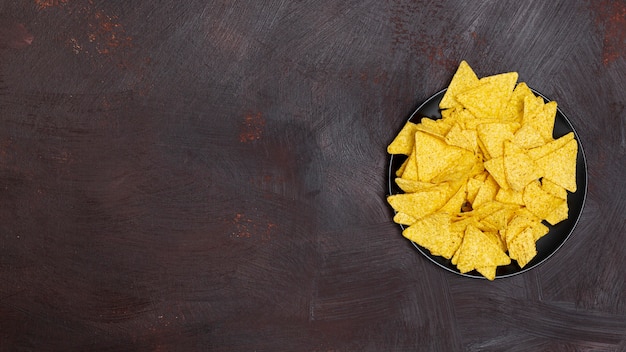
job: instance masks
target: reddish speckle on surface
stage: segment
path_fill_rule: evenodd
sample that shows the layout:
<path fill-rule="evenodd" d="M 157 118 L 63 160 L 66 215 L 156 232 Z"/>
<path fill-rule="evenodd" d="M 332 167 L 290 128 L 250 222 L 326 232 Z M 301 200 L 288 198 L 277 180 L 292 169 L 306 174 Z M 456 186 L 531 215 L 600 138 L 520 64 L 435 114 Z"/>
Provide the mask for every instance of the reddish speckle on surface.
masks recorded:
<path fill-rule="evenodd" d="M 244 120 L 241 126 L 241 131 L 239 137 L 240 142 L 251 142 L 257 140 L 259 140 L 262 136 L 266 121 L 265 120 L 261 112 L 255 113 L 249 113 L 245 115 Z"/>
<path fill-rule="evenodd" d="M 38 9 L 42 9 L 51 7 L 58 6 L 66 4 L 69 0 L 35 0 L 35 4 L 37 5 Z"/>
<path fill-rule="evenodd" d="M 127 35 L 117 16 L 112 16 L 107 14 L 102 11 L 96 11 L 92 16 L 92 20 L 89 24 L 89 32 L 87 37 L 90 42 L 95 43 L 95 50 L 101 54 L 111 54 L 118 50 L 125 48 L 131 48 L 133 45 L 131 36 Z"/>
<path fill-rule="evenodd" d="M 596 24 L 603 33 L 603 42 L 602 61 L 605 66 L 610 64 L 619 58 L 626 56 L 626 3 L 619 1 L 602 0 L 604 1 L 590 1 L 590 5 L 596 14 Z"/>
<path fill-rule="evenodd" d="M 241 213 L 237 213 L 232 220 L 234 227 L 233 231 L 231 234 L 232 237 L 238 239 L 256 239 L 264 242 L 271 241 L 272 233 L 277 229 L 277 224 L 265 220 L 261 221 L 256 221 Z"/>

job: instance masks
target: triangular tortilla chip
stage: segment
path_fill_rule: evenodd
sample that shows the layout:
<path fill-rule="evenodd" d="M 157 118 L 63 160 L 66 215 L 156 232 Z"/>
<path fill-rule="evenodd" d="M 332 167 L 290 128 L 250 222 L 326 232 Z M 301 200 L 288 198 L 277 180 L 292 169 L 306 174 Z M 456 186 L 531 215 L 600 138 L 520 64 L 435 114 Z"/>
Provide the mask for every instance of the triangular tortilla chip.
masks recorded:
<path fill-rule="evenodd" d="M 387 200 L 394 210 L 398 212 L 402 212 L 413 217 L 418 220 L 437 211 L 447 202 L 448 198 L 449 186 L 446 184 L 442 184 L 434 187 L 428 188 L 419 192 L 398 194 L 388 196 Z"/>
<path fill-rule="evenodd" d="M 495 158 L 488 160 L 483 163 L 485 168 L 495 180 L 498 184 L 500 188 L 509 189 L 510 187 L 506 180 L 506 176 L 504 168 L 504 159 L 501 155 L 501 157 Z"/>
<path fill-rule="evenodd" d="M 578 148 L 578 144 L 576 140 L 572 139 L 562 147 L 537 160 L 536 162 L 538 166 L 543 172 L 544 177 L 571 192 L 575 192 L 577 189 L 576 178 L 576 160 Z"/>
<path fill-rule="evenodd" d="M 393 216 L 393 221 L 398 224 L 405 225 L 410 225 L 416 222 L 417 220 L 412 216 L 405 213 L 399 212 L 398 212 Z"/>
<path fill-rule="evenodd" d="M 526 208 L 532 213 L 540 219 L 544 219 L 549 215 L 560 205 L 563 200 L 554 196 L 553 196 L 542 189 L 539 181 L 533 181 L 526 186 L 523 193 L 523 198 Z"/>
<path fill-rule="evenodd" d="M 401 178 L 396 178 L 395 181 L 398 186 L 403 192 L 408 193 L 418 192 L 430 187 L 436 186 L 435 184 L 431 183 L 418 181 L 416 180 Z"/>
<path fill-rule="evenodd" d="M 387 147 L 387 152 L 390 154 L 400 154 L 409 155 L 413 150 L 414 140 L 415 133 L 417 129 L 417 124 L 407 121 L 403 127 L 393 140 Z"/>
<path fill-rule="evenodd" d="M 477 134 L 475 130 L 469 130 L 462 128 L 459 123 L 455 123 L 445 136 L 446 143 L 463 148 L 473 153 L 475 153 L 478 147 L 477 142 Z"/>
<path fill-rule="evenodd" d="M 514 191 L 521 191 L 527 185 L 534 180 L 537 180 L 542 174 L 541 170 L 529 156 L 522 149 L 511 142 L 505 140 L 504 147 L 504 168 L 507 182 Z"/>
<path fill-rule="evenodd" d="M 538 147 L 544 145 L 546 141 L 540 132 L 531 124 L 526 124 L 521 126 L 519 130 L 515 134 L 512 140 L 514 143 L 522 148 L 527 149 Z"/>
<path fill-rule="evenodd" d="M 528 154 L 532 159 L 536 160 L 560 148 L 570 141 L 570 140 L 574 139 L 574 132 L 570 132 L 565 135 L 557 139 L 545 144 L 542 146 L 534 148 L 528 150 Z"/>
<path fill-rule="evenodd" d="M 537 254 L 535 241 L 533 235 L 532 228 L 527 228 L 515 237 L 513 241 L 509 242 L 507 246 L 509 253 L 510 258 L 517 261 L 518 265 L 522 268 L 526 266 Z"/>
<path fill-rule="evenodd" d="M 481 231 L 472 225 L 468 225 L 460 247 L 457 267 L 461 273 L 466 273 L 479 267 L 507 265 L 510 263 L 510 258 L 504 253 L 500 247 L 496 244 L 486 235 Z"/>
<path fill-rule="evenodd" d="M 457 95 L 455 99 L 475 116 L 480 119 L 498 119 L 510 97 L 517 81 L 518 75 L 515 71 L 486 77 L 480 79 L 480 85 Z"/>
<path fill-rule="evenodd" d="M 481 124 L 477 126 L 477 131 L 478 137 L 488 152 L 490 158 L 496 158 L 502 156 L 504 151 L 503 146 L 504 142 L 507 141 L 513 140 L 514 134 L 519 128 L 519 123 L 495 123 Z"/>
<path fill-rule="evenodd" d="M 453 165 L 466 150 L 458 147 L 448 145 L 443 139 L 437 137 L 421 131 L 417 131 L 415 135 L 415 152 L 416 162 L 418 166 L 418 180 L 428 182 L 448 168 Z"/>
<path fill-rule="evenodd" d="M 434 213 L 417 221 L 403 231 L 403 236 L 423 247 L 429 250 L 432 254 L 441 256 L 447 259 L 450 259 L 461 243 L 461 238 L 450 231 L 450 216 L 445 213 Z"/>
<path fill-rule="evenodd" d="M 444 109 L 456 107 L 460 105 L 455 98 L 456 95 L 478 85 L 479 79 L 472 69 L 466 61 L 461 61 L 439 105 L 440 109 Z"/>

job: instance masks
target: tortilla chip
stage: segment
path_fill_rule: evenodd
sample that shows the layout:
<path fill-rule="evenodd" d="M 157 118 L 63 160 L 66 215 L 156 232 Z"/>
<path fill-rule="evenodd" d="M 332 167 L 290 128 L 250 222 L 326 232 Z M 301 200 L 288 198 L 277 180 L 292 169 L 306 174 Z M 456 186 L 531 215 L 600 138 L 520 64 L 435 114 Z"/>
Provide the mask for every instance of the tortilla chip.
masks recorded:
<path fill-rule="evenodd" d="M 442 139 L 427 133 L 418 130 L 415 135 L 415 155 L 418 168 L 418 180 L 425 182 L 430 182 L 433 178 L 452 166 L 466 151 L 461 148 L 449 145 Z"/>
<path fill-rule="evenodd" d="M 539 167 L 543 172 L 544 177 L 549 180 L 571 192 L 575 192 L 577 189 L 576 178 L 576 166 L 578 147 L 577 141 L 572 139 L 560 148 L 540 158 L 536 162 Z"/>
<path fill-rule="evenodd" d="M 441 256 L 447 259 L 450 259 L 461 243 L 461 239 L 455 234 L 450 231 L 450 218 L 448 214 L 442 213 L 434 213 L 417 221 L 403 231 L 403 236 L 428 250 L 435 255 Z"/>
<path fill-rule="evenodd" d="M 466 61 L 461 61 L 439 105 L 440 109 L 454 108 L 461 105 L 455 99 L 456 95 L 478 85 L 479 79 L 472 69 Z"/>
<path fill-rule="evenodd" d="M 535 241 L 533 235 L 531 228 L 526 228 L 513 239 L 507 246 L 510 258 L 517 261 L 518 265 L 523 269 L 537 254 Z"/>
<path fill-rule="evenodd" d="M 414 193 L 407 193 L 391 195 L 387 197 L 387 200 L 394 210 L 398 212 L 402 212 L 413 217 L 418 220 L 437 211 L 447 202 L 448 185 L 442 185 L 433 187 Z"/>
<path fill-rule="evenodd" d="M 507 182 L 514 191 L 521 191 L 531 182 L 538 179 L 542 175 L 541 170 L 529 156 L 522 149 L 511 142 L 505 140 L 504 147 L 504 168 Z"/>
<path fill-rule="evenodd" d="M 414 141 L 414 135 L 417 129 L 417 124 L 407 121 L 401 130 L 387 147 L 387 152 L 390 154 L 400 154 L 409 155 L 413 151 Z"/>

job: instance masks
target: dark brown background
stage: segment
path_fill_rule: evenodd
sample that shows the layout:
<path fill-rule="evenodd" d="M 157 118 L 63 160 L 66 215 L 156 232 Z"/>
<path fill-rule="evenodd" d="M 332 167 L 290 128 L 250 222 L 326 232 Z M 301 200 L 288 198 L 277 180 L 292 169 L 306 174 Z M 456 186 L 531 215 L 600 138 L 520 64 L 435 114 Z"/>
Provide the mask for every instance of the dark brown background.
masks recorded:
<path fill-rule="evenodd" d="M 626 245 L 626 170 L 626 1 L 417 1 L 395 0 L 337 1 L 204 1 L 0 0 L 0 351 L 609 351 L 626 350 Z M 526 83 L 557 101 L 577 129 L 586 152 L 589 171 L 588 199 L 580 221 L 570 239 L 549 261 L 525 274 L 492 282 L 462 277 L 437 268 L 403 239 L 384 200 L 388 158 L 384 148 L 418 104 L 447 84 L 461 59 L 466 59 L 480 76 L 515 70 Z"/>

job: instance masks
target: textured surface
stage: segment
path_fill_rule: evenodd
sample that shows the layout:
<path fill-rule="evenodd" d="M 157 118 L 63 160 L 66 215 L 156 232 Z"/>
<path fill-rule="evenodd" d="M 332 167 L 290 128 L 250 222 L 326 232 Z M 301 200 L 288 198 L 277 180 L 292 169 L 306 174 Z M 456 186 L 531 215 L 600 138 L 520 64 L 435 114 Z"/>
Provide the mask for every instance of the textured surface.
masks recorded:
<path fill-rule="evenodd" d="M 316 1 L 199 1 L 1 0 L 0 15 L 0 351 L 558 351 L 626 351 L 626 165 L 626 1 Z M 416 105 L 445 86 L 462 58 L 481 75 L 517 70 L 522 80 L 557 101 L 579 132 L 588 159 L 589 187 L 586 206 L 574 234 L 548 262 L 523 275 L 491 282 L 460 277 L 434 266 L 403 239 L 384 200 L 388 158 L 384 149 Z"/>

